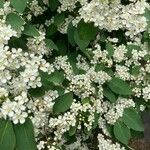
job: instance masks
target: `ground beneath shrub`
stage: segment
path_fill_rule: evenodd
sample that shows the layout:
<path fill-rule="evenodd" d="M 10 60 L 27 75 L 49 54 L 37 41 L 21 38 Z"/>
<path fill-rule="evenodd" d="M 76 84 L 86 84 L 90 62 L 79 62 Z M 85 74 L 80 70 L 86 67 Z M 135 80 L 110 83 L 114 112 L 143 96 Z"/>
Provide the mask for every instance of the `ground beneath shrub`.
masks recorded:
<path fill-rule="evenodd" d="M 133 139 L 132 141 L 131 139 L 130 145 L 133 149 L 134 150 L 150 150 L 150 142 L 147 142 L 142 139 Z"/>

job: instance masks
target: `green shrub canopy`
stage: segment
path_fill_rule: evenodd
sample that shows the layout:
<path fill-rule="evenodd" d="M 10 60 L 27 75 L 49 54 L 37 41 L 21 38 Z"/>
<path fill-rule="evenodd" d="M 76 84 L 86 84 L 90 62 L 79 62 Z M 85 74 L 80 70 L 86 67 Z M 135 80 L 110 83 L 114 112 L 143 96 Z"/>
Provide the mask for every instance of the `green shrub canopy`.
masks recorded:
<path fill-rule="evenodd" d="M 141 111 L 149 111 L 150 107 L 150 6 L 148 1 L 144 0 L 4 0 L 0 0 L 0 150 L 100 150 L 129 150 L 129 140 L 139 136 L 143 136 L 144 127 L 141 115 Z"/>

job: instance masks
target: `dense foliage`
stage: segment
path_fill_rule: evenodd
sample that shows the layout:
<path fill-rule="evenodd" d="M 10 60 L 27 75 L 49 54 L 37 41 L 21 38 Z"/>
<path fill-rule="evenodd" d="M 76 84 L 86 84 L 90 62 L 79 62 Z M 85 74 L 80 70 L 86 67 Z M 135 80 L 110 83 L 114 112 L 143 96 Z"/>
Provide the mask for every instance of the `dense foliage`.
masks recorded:
<path fill-rule="evenodd" d="M 142 111 L 149 111 L 150 107 L 150 6 L 148 1 L 144 0 L 4 0 L 0 0 L 0 150 L 100 150 L 126 150 L 131 149 L 129 146 L 129 139 L 136 137 L 143 136 L 144 127 L 141 115 Z"/>

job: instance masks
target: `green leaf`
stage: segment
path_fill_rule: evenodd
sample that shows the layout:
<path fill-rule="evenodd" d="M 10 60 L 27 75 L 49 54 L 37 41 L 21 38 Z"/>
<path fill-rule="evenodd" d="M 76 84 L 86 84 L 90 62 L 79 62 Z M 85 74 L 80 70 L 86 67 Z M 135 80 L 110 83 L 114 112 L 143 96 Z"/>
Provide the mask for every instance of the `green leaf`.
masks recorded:
<path fill-rule="evenodd" d="M 82 20 L 81 20 L 78 25 L 77 28 L 78 34 L 81 40 L 86 41 L 90 41 L 94 39 L 97 33 L 97 28 L 94 27 L 93 23 L 86 23 Z"/>
<path fill-rule="evenodd" d="M 35 26 L 28 24 L 27 23 L 24 27 L 23 35 L 24 34 L 30 36 L 34 36 L 32 37 L 36 36 L 39 36 L 40 35 L 38 31 Z"/>
<path fill-rule="evenodd" d="M 138 45 L 130 44 L 128 46 L 127 44 L 127 49 L 130 51 L 135 50 L 140 51 L 141 49 L 142 48 Z"/>
<path fill-rule="evenodd" d="M 49 6 L 51 10 L 51 11 L 55 11 L 57 8 L 59 4 L 59 1 L 57 0 L 49 0 Z"/>
<path fill-rule="evenodd" d="M 81 40 L 78 34 L 77 30 L 75 30 L 74 35 L 74 39 L 76 43 L 83 52 L 87 46 L 88 46 L 90 42 L 89 41 L 85 41 Z"/>
<path fill-rule="evenodd" d="M 114 129 L 113 127 L 114 134 L 117 140 L 126 145 L 127 145 L 131 137 L 130 129 L 122 122 L 119 121 L 114 124 Z"/>
<path fill-rule="evenodd" d="M 95 70 L 96 72 L 101 71 L 106 69 L 106 68 L 105 64 L 102 63 L 98 64 L 98 62 L 95 66 Z"/>
<path fill-rule="evenodd" d="M 113 103 L 117 101 L 117 99 L 114 93 L 108 88 L 104 88 L 103 93 L 105 97 Z"/>
<path fill-rule="evenodd" d="M 26 122 L 24 124 L 20 124 L 14 125 L 14 129 L 16 137 L 16 144 L 17 142 L 16 149 L 19 150 L 36 150 L 36 146 L 34 134 L 34 131 L 32 123 L 30 119 L 26 119 Z"/>
<path fill-rule="evenodd" d="M 76 142 L 77 140 L 75 135 L 71 136 L 70 136 L 68 132 L 65 132 L 64 134 L 64 138 L 66 142 L 66 144 L 70 144 Z M 60 150 L 66 150 L 64 149 L 66 148 L 62 149 Z"/>
<path fill-rule="evenodd" d="M 22 36 L 21 37 L 17 38 L 19 37 L 13 37 L 9 40 L 8 45 L 12 48 L 21 48 L 25 51 L 29 49 L 28 48 L 26 44 L 26 38 Z"/>
<path fill-rule="evenodd" d="M 59 113 L 67 111 L 70 107 L 73 101 L 73 93 L 71 92 L 69 93 L 67 93 L 59 97 L 54 101 L 56 101 L 53 107 L 53 112 L 55 113 Z"/>
<path fill-rule="evenodd" d="M 63 23 L 65 19 L 65 17 L 64 13 L 60 13 L 62 14 L 56 14 L 54 18 L 54 24 L 58 26 L 59 25 Z"/>
<path fill-rule="evenodd" d="M 3 8 L 4 2 L 4 0 L 0 0 L 0 8 Z"/>
<path fill-rule="evenodd" d="M 71 126 L 69 132 L 69 136 L 73 136 L 76 132 L 76 128 L 77 130 L 76 126 Z"/>
<path fill-rule="evenodd" d="M 137 76 L 139 75 L 141 67 L 139 66 L 134 66 L 131 70 L 131 74 Z"/>
<path fill-rule="evenodd" d="M 150 55 L 148 54 L 144 56 L 144 60 L 147 61 L 149 61 L 150 59 Z"/>
<path fill-rule="evenodd" d="M 46 36 L 50 36 L 56 33 L 57 31 L 57 26 L 53 24 L 52 24 L 47 28 L 46 32 Z"/>
<path fill-rule="evenodd" d="M 127 45 L 126 49 L 127 47 L 127 51 L 128 49 L 126 56 L 127 54 L 127 57 L 131 58 L 132 56 L 132 52 L 133 50 L 137 50 L 137 51 L 141 50 L 140 46 L 131 44 Z"/>
<path fill-rule="evenodd" d="M 124 110 L 124 113 L 122 118 L 124 123 L 130 128 L 136 131 L 144 131 L 144 128 L 142 120 L 140 116 L 134 109 L 128 108 Z"/>
<path fill-rule="evenodd" d="M 58 48 L 56 44 L 51 40 L 49 39 L 45 39 L 46 46 L 51 49 L 59 50 L 58 49 Z"/>
<path fill-rule="evenodd" d="M 53 83 L 54 85 L 58 85 L 62 84 L 62 83 L 64 80 L 64 72 L 62 71 L 56 71 L 58 70 L 55 71 L 49 75 L 48 73 L 43 73 L 45 72 L 40 71 L 40 75 L 42 80 L 42 84 L 47 83 L 45 82 L 49 83 Z"/>
<path fill-rule="evenodd" d="M 91 100 L 87 97 L 81 100 L 82 105 L 83 104 L 89 103 L 90 101 Z"/>
<path fill-rule="evenodd" d="M 58 92 L 59 96 L 64 95 L 65 91 L 65 90 L 66 89 L 61 86 L 54 86 L 52 90 L 56 91 L 55 90 Z"/>
<path fill-rule="evenodd" d="M 113 76 L 114 74 L 114 70 L 113 72 L 112 68 L 107 68 L 107 66 L 104 70 L 109 76 Z"/>
<path fill-rule="evenodd" d="M 67 31 L 68 39 L 69 43 L 73 46 L 75 46 L 75 42 L 74 37 L 75 27 L 71 24 L 73 23 L 69 23 Z"/>
<path fill-rule="evenodd" d="M 24 20 L 18 15 L 14 13 L 11 13 L 7 15 L 6 20 L 7 24 L 10 24 L 13 29 L 17 31 L 20 31 L 22 26 L 24 25 Z"/>
<path fill-rule="evenodd" d="M 56 85 L 58 85 L 62 84 L 62 83 L 64 80 L 64 72 L 62 71 L 56 71 L 50 75 L 48 79 L 48 80 Z"/>
<path fill-rule="evenodd" d="M 25 9 L 27 5 L 27 0 L 10 0 L 11 5 L 17 10 L 15 11 L 18 11 L 20 13 L 22 13 Z"/>
<path fill-rule="evenodd" d="M 77 62 L 76 58 L 78 53 L 76 52 L 78 51 L 71 53 L 68 54 L 68 60 L 73 70 L 74 74 L 77 74 L 75 75 L 79 74 L 79 70 L 76 65 Z"/>
<path fill-rule="evenodd" d="M 132 95 L 132 91 L 128 83 L 118 78 L 114 77 L 108 82 L 109 89 L 110 88 L 114 93 L 118 94 L 123 95 Z"/>
<path fill-rule="evenodd" d="M 106 44 L 106 49 L 108 52 L 109 57 L 113 56 L 114 52 L 114 48 L 112 44 L 109 42 L 107 43 Z"/>
<path fill-rule="evenodd" d="M 45 89 L 42 87 L 36 87 L 38 88 L 33 88 L 28 90 L 29 94 L 33 97 L 40 97 L 44 95 L 45 93 Z"/>
<path fill-rule="evenodd" d="M 13 127 L 11 121 L 2 119 L 0 119 L 0 150 L 14 150 L 16 142 L 15 135 L 13 129 Z"/>
<path fill-rule="evenodd" d="M 59 55 L 66 55 L 67 49 L 67 44 L 65 40 L 64 39 L 61 39 L 57 40 L 56 44 L 59 50 L 58 53 L 59 51 Z"/>
<path fill-rule="evenodd" d="M 92 125 L 92 129 L 94 129 L 98 126 L 99 116 L 100 116 L 96 111 L 94 114 L 95 119 L 94 117 L 94 121 Z"/>
<path fill-rule="evenodd" d="M 150 11 L 147 7 L 145 10 L 145 12 L 144 16 L 150 21 Z"/>

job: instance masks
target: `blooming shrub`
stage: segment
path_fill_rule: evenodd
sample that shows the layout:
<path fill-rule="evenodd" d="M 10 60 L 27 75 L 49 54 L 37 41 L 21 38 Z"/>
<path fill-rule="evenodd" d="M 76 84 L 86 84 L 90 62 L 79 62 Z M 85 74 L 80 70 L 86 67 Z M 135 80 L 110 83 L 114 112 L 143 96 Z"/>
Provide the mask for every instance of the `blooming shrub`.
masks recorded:
<path fill-rule="evenodd" d="M 148 1 L 144 0 L 4 0 L 0 0 L 0 150 L 100 150 L 127 150 L 131 148 L 128 145 L 130 139 L 139 135 L 143 136 L 144 127 L 141 116 L 141 112 L 150 108 L 150 6 Z"/>

